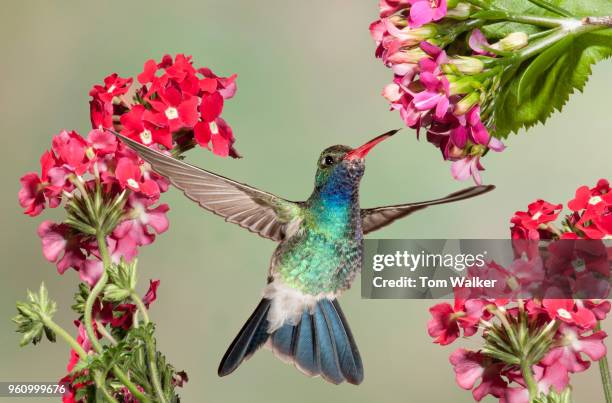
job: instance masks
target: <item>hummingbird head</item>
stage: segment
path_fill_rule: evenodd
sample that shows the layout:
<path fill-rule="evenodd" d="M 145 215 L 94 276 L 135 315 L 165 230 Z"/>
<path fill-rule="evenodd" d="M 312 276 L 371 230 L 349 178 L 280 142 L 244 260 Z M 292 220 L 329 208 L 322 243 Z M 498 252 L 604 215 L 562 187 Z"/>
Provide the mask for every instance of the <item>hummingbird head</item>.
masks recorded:
<path fill-rule="evenodd" d="M 357 190 L 360 181 L 365 171 L 365 158 L 369 151 L 379 143 L 396 133 L 399 130 L 393 130 L 376 137 L 361 146 L 354 149 L 348 146 L 342 145 L 336 145 L 326 148 L 321 154 L 318 160 L 318 167 L 315 182 L 315 190 L 320 192 L 331 193 L 351 193 Z"/>

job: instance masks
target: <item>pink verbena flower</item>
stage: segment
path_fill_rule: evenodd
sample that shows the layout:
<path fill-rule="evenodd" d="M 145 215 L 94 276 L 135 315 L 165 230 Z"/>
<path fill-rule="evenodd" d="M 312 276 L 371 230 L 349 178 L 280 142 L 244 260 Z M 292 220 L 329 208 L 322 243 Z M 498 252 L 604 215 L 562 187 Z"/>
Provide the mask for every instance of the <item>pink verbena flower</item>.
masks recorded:
<path fill-rule="evenodd" d="M 433 21 L 438 21 L 445 17 L 447 12 L 447 4 L 446 0 L 408 0 L 411 5 L 410 10 L 409 24 L 411 28 L 416 28 Z"/>

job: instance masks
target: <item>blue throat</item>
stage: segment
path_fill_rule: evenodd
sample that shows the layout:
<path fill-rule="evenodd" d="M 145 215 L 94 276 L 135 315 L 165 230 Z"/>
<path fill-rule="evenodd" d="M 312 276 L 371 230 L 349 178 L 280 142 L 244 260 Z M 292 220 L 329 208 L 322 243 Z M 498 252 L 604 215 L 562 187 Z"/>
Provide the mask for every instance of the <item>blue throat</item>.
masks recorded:
<path fill-rule="evenodd" d="M 351 226 L 351 222 L 352 214 L 358 204 L 358 193 L 353 184 L 342 175 L 332 174 L 320 188 L 318 192 L 314 193 L 309 200 L 309 208 L 314 226 L 331 235 L 343 235 Z"/>

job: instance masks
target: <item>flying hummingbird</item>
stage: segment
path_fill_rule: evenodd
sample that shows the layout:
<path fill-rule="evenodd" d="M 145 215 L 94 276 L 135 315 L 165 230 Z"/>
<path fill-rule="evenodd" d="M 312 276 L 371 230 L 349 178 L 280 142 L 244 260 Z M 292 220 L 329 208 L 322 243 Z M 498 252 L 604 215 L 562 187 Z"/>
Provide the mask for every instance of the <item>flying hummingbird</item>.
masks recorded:
<path fill-rule="evenodd" d="M 427 206 L 453 202 L 477 196 L 492 190 L 495 186 L 475 186 L 451 194 L 444 198 L 421 202 L 364 209 L 359 206 L 359 185 L 365 169 L 364 158 L 373 147 L 398 131 L 394 130 L 381 135 L 355 149 L 342 145 L 336 145 L 325 149 L 318 158 L 314 190 L 306 201 L 298 202 L 290 201 L 199 168 L 161 153 L 114 132 L 158 173 L 166 178 L 189 198 L 205 209 L 223 217 L 227 221 L 279 243 L 271 259 L 266 285 L 263 290 L 263 297 L 227 350 L 218 368 L 219 377 L 234 372 L 242 362 L 250 357 L 263 345 L 270 347 L 281 360 L 292 363 L 307 376 L 322 376 L 326 381 L 336 384 L 346 381 L 353 384 L 360 384 L 364 377 L 362 362 L 357 346 L 337 299 L 341 293 L 350 287 L 362 265 L 363 235 L 374 231 Z"/>

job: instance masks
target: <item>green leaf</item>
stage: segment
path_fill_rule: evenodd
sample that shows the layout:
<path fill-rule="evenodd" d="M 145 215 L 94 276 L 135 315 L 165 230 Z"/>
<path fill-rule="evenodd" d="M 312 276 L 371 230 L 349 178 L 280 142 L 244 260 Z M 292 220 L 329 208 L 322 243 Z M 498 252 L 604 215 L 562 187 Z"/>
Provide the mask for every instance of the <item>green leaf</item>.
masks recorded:
<path fill-rule="evenodd" d="M 75 293 L 74 297 L 75 303 L 71 307 L 75 312 L 82 316 L 84 312 L 85 303 L 90 293 L 89 287 L 84 283 L 79 283 L 79 290 Z"/>
<path fill-rule="evenodd" d="M 137 259 L 130 263 L 127 263 L 122 259 L 119 265 L 112 265 L 108 269 L 110 283 L 105 287 L 104 294 L 104 299 L 107 300 L 117 302 L 127 299 L 134 291 L 137 283 L 136 271 Z"/>
<path fill-rule="evenodd" d="M 516 132 L 522 128 L 529 128 L 538 123 L 544 123 L 556 109 L 560 111 L 567 102 L 570 96 L 576 89 L 582 91 L 591 73 L 592 65 L 612 55 L 612 28 L 576 36 L 567 37 L 546 50 L 534 59 L 526 62 L 515 72 L 507 72 L 506 83 L 494 102 L 493 119 L 496 130 L 494 134 L 498 137 L 507 137 L 510 132 Z"/>
<path fill-rule="evenodd" d="M 528 91 L 538 85 L 539 80 L 544 79 L 548 73 L 548 69 L 552 66 L 573 42 L 573 38 L 568 36 L 564 38 L 543 52 L 527 65 L 523 72 L 518 79 L 517 96 L 517 100 L 520 105 L 522 99 L 526 99 Z"/>
<path fill-rule="evenodd" d="M 43 282 L 37 294 L 27 290 L 28 302 L 17 302 L 16 306 L 18 313 L 12 320 L 17 326 L 17 332 L 24 334 L 23 335 L 19 345 L 24 346 L 31 343 L 36 344 L 42 340 L 43 334 L 51 343 L 56 341 L 55 333 L 50 328 L 46 326 L 46 321 L 50 321 L 56 311 L 56 303 L 48 298 L 48 293 Z"/>

